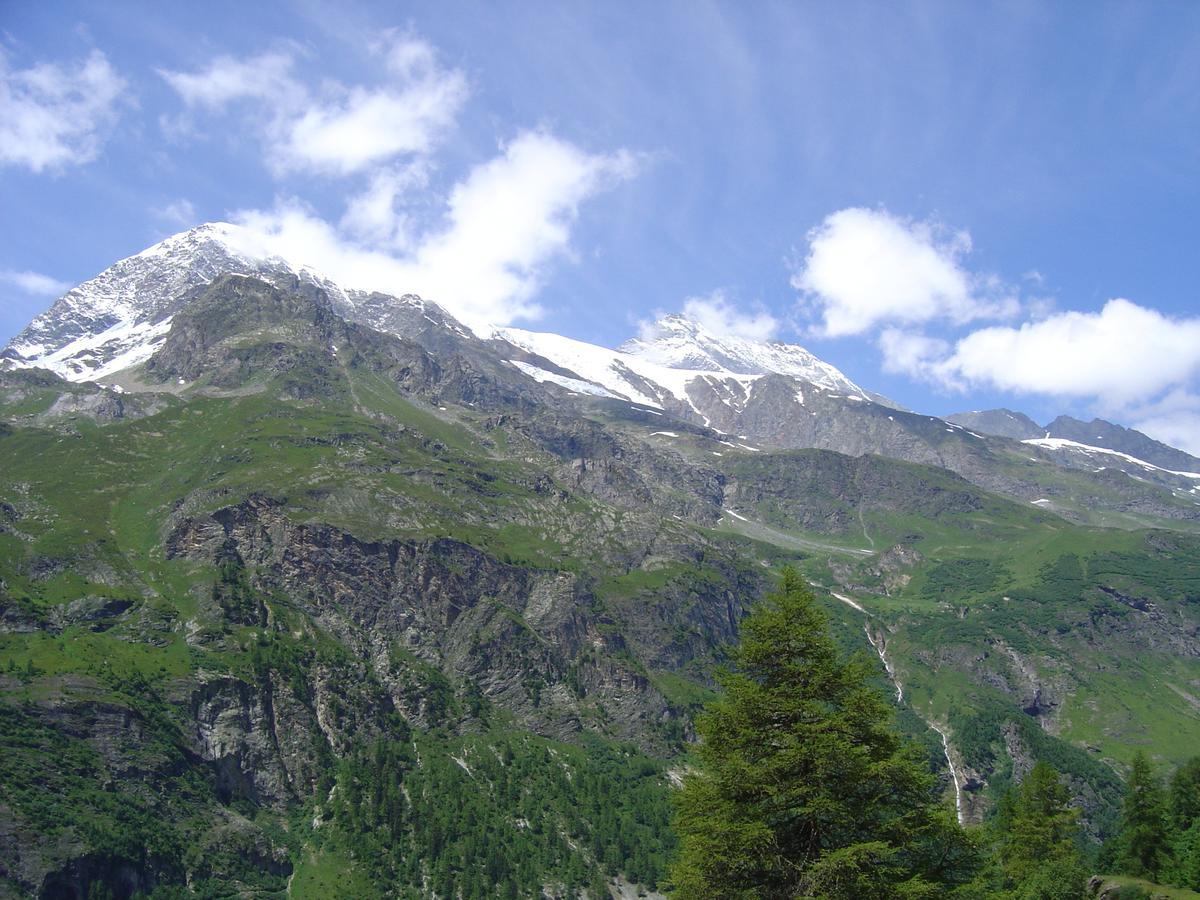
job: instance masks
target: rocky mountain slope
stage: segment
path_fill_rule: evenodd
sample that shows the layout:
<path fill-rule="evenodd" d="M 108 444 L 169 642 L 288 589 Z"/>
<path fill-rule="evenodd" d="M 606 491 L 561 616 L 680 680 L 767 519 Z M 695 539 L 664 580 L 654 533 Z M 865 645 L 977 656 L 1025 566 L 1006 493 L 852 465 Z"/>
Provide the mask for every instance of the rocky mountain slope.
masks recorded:
<path fill-rule="evenodd" d="M 1022 414 L 1004 409 L 955 414 L 947 417 L 947 421 L 986 434 L 1012 438 L 1018 440 L 1057 440 L 1093 450 L 1106 450 L 1133 458 L 1156 468 L 1171 471 L 1200 472 L 1200 458 L 1157 441 L 1140 432 L 1097 418 L 1085 422 L 1062 414 L 1043 427 Z"/>
<path fill-rule="evenodd" d="M 1124 453 L 1163 469 L 1200 472 L 1200 459 L 1148 437 L 1140 432 L 1099 419 L 1086 422 L 1067 416 L 1059 416 L 1045 427 L 1046 437 L 1066 439 L 1082 444 Z"/>
<path fill-rule="evenodd" d="M 655 887 L 670 849 L 668 787 L 725 646 L 779 564 L 794 563 L 820 591 L 848 649 L 872 654 L 904 728 L 924 747 L 961 819 L 977 822 L 1001 791 L 1039 758 L 1063 770 L 1096 838 L 1106 835 L 1121 791 L 1117 773 L 1139 746 L 1168 761 L 1193 753 L 1200 733 L 1200 540 L 1188 533 L 1187 501 L 1160 484 L 1056 465 L 1042 447 L 986 437 L 783 372 L 734 372 L 734 346 L 705 363 L 692 348 L 679 361 L 716 368 L 679 369 L 626 352 L 628 372 L 614 370 L 641 400 L 567 365 L 566 349 L 511 333 L 480 341 L 428 304 L 330 291 L 310 273 L 287 270 L 172 276 L 179 286 L 125 297 L 119 316 L 162 326 L 139 363 L 88 382 L 83 355 L 59 356 L 72 380 L 28 366 L 33 337 L 13 345 L 0 394 L 0 892 L 58 897 L 190 888 L 211 893 L 380 896 L 406 892 L 490 896 L 498 884 L 518 896 Z M 32 328 L 48 348 L 91 340 L 70 304 Z M 1058 516 L 1052 490 L 1068 513 L 1096 498 L 1124 527 L 1096 528 Z M 1167 527 L 1135 527 L 1133 509 Z"/>
<path fill-rule="evenodd" d="M 1046 436 L 1044 429 L 1026 415 L 1007 409 L 996 409 L 958 413 L 946 417 L 946 421 L 983 434 L 1021 440 Z"/>

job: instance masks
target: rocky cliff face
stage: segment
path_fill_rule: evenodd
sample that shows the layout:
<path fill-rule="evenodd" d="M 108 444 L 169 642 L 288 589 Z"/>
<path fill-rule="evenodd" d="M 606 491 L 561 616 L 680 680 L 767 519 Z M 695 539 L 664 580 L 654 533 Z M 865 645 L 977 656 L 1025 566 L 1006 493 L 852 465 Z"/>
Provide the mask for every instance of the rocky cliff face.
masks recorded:
<path fill-rule="evenodd" d="M 424 664 L 456 684 L 474 683 L 487 701 L 512 713 L 523 726 L 555 737 L 568 737 L 596 724 L 584 720 L 585 707 L 601 704 L 607 712 L 605 732 L 661 750 L 660 725 L 680 715 L 646 677 L 611 658 L 625 643 L 613 620 L 602 613 L 590 579 L 576 572 L 537 572 L 504 563 L 468 545 L 449 540 L 370 542 L 329 526 L 291 524 L 281 503 L 260 496 L 202 518 L 186 518 L 175 526 L 165 542 L 166 556 L 215 564 L 222 554 L 244 560 L 249 585 L 264 596 L 285 596 L 303 614 L 370 662 L 371 674 L 389 694 L 386 705 L 425 727 L 445 711 L 429 708 L 430 698 L 410 689 Z M 657 647 L 665 643 L 662 632 L 685 623 L 705 625 L 706 651 L 730 638 L 743 601 L 728 588 L 689 598 L 691 609 L 683 610 L 664 595 L 656 612 L 657 640 L 642 638 Z M 247 697 L 237 701 L 238 721 L 264 718 L 246 714 Z"/>

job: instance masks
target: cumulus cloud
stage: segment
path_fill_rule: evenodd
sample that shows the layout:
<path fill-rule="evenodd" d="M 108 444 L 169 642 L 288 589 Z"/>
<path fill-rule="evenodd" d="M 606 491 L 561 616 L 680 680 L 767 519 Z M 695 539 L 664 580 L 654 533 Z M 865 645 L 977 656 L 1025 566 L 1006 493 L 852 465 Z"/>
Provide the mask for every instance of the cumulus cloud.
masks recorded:
<path fill-rule="evenodd" d="M 374 89 L 354 88 L 325 103 L 313 105 L 285 126 L 285 136 L 274 146 L 275 164 L 285 170 L 309 170 L 346 174 L 361 170 L 370 164 L 402 154 L 428 153 L 434 141 L 453 121 L 466 93 L 466 83 L 461 73 L 432 71 L 398 89 Z"/>
<path fill-rule="evenodd" d="M 89 162 L 97 156 L 107 137 L 126 85 L 101 51 L 93 51 L 84 61 L 74 66 L 42 64 L 24 70 L 11 70 L 4 55 L 0 51 L 0 164 L 23 166 L 36 172 Z"/>
<path fill-rule="evenodd" d="M 1174 319 L 1124 299 L 1112 299 L 1099 312 L 1064 312 L 1016 327 L 989 327 L 974 331 L 957 341 L 952 355 L 934 365 L 933 371 L 945 379 L 960 378 L 969 385 L 983 385 L 1020 393 L 1096 398 L 1100 403 L 1118 407 L 1151 397 L 1188 380 L 1200 370 L 1200 318 Z"/>
<path fill-rule="evenodd" d="M 897 217 L 884 210 L 849 208 L 831 214 L 808 235 L 809 252 L 790 281 L 800 293 L 809 313 L 820 319 L 816 332 L 827 337 L 858 335 L 888 323 L 922 323 L 941 318 L 960 324 L 976 319 L 1009 316 L 1020 306 L 995 277 L 974 275 L 962 265 L 972 246 L 968 232 L 949 232 L 930 223 Z"/>
<path fill-rule="evenodd" d="M 62 281 L 47 275 L 31 271 L 0 270 L 0 283 L 10 285 L 22 293 L 30 296 L 47 297 L 59 297 L 72 287 L 72 283 Z"/>
<path fill-rule="evenodd" d="M 401 203 L 411 192 L 427 183 L 429 165 L 424 161 L 417 161 L 404 166 L 382 169 L 375 172 L 365 190 L 349 198 L 346 210 L 341 220 L 341 227 L 360 239 L 383 246 L 402 250 L 410 248 L 413 238 L 413 222 Z"/>
<path fill-rule="evenodd" d="M 626 151 L 595 156 L 544 132 L 528 132 L 515 139 L 500 155 L 473 170 L 450 194 L 447 227 L 425 238 L 416 253 L 413 277 L 419 291 L 435 299 L 442 298 L 454 311 L 474 326 L 499 312 L 503 320 L 534 316 L 538 309 L 530 300 L 541 283 L 546 263 L 569 247 L 570 230 L 582 202 L 599 190 L 631 177 L 637 170 L 637 159 Z"/>
<path fill-rule="evenodd" d="M 204 69 L 194 73 L 160 70 L 160 74 L 191 109 L 218 112 L 241 100 L 252 104 L 251 121 L 265 143 L 267 162 L 276 173 L 311 172 L 345 176 L 401 156 L 427 154 L 453 122 L 468 93 L 466 76 L 460 71 L 439 66 L 434 48 L 412 37 L 389 32 L 374 49 L 390 78 L 377 86 L 349 86 L 328 80 L 315 93 L 295 74 L 297 50 L 290 47 L 242 60 L 227 56 L 217 58 Z"/>
<path fill-rule="evenodd" d="M 947 356 L 950 346 L 946 341 L 920 333 L 896 328 L 887 328 L 880 334 L 878 342 L 883 358 L 883 369 L 894 374 L 902 374 L 928 381 L 933 374 L 940 374 L 944 382 L 947 374 L 939 372 L 937 364 Z"/>
<path fill-rule="evenodd" d="M 706 296 L 688 298 L 683 302 L 682 312 L 685 317 L 698 323 L 717 336 L 733 336 L 762 341 L 772 338 L 780 327 L 779 321 L 767 311 L 760 308 L 750 311 L 741 310 L 729 299 L 724 291 L 718 290 Z"/>
<path fill-rule="evenodd" d="M 506 146 L 498 156 L 476 167 L 450 192 L 444 225 L 420 236 L 407 254 L 351 239 L 303 205 L 292 201 L 266 211 L 244 211 L 233 218 L 246 227 L 247 252 L 279 255 L 295 262 L 310 265 L 346 286 L 395 293 L 415 292 L 442 305 L 470 326 L 482 332 L 488 325 L 535 317 L 540 312 L 533 298 L 553 260 L 569 250 L 571 225 L 585 199 L 635 173 L 637 162 L 632 153 L 590 154 L 545 132 L 525 132 Z M 387 213 L 377 210 L 373 222 L 386 234 Z"/>

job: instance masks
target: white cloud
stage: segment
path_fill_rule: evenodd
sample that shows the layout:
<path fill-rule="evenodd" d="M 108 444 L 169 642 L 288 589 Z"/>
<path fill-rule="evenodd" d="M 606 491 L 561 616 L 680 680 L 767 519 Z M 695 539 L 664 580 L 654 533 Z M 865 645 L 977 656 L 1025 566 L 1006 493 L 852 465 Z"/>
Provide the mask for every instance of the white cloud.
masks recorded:
<path fill-rule="evenodd" d="M 762 341 L 769 340 L 777 332 L 780 322 L 764 309 L 759 308 L 752 312 L 741 311 L 730 301 L 724 291 L 718 290 L 705 297 L 690 297 L 683 302 L 682 312 L 685 317 L 698 323 L 717 336 L 732 336 Z"/>
<path fill-rule="evenodd" d="M 384 56 L 388 69 L 405 78 L 420 77 L 436 70 L 437 66 L 436 55 L 429 44 L 411 35 L 402 33 L 393 29 L 385 32 L 382 37 L 372 48 L 373 53 Z"/>
<path fill-rule="evenodd" d="M 948 234 L 932 224 L 896 217 L 883 210 L 849 208 L 831 214 L 809 234 L 809 253 L 790 281 L 802 293 L 810 311 L 821 319 L 817 332 L 829 337 L 863 334 L 884 323 L 921 323 L 940 318 L 959 323 L 987 317 L 1014 315 L 1019 305 L 995 277 L 974 275 L 964 268 L 961 261 L 971 249 L 970 235 L 963 231 Z"/>
<path fill-rule="evenodd" d="M 196 224 L 197 218 L 195 209 L 193 204 L 185 198 L 179 198 L 153 211 L 157 217 L 172 225 L 182 227 L 189 227 Z"/>
<path fill-rule="evenodd" d="M 126 85 L 101 51 L 93 51 L 84 62 L 72 67 L 46 63 L 22 70 L 10 71 L 5 56 L 0 51 L 0 164 L 25 166 L 35 172 L 89 162 L 98 155 L 117 112 L 117 107 Z"/>
<path fill-rule="evenodd" d="M 947 377 L 959 377 L 966 382 L 1022 393 L 1096 398 L 1102 404 L 1117 407 L 1143 400 L 1184 382 L 1200 370 L 1200 319 L 1173 319 L 1124 299 L 1113 299 L 1096 313 L 1065 312 L 1017 327 L 988 327 L 968 334 L 957 342 L 952 356 L 937 365 L 938 372 Z"/>
<path fill-rule="evenodd" d="M 1151 437 L 1200 455 L 1200 396 L 1195 391 L 1195 379 L 1200 373 L 1200 318 L 1173 318 L 1120 297 L 1109 301 L 1098 312 L 1054 311 L 1052 303 L 1035 299 L 1025 302 L 1027 321 L 1019 326 L 989 326 L 976 329 L 951 342 L 912 327 L 884 327 L 877 340 L 884 371 L 916 378 L 944 389 L 961 392 L 981 388 L 1085 402 L 1098 415 L 1128 422 Z"/>
<path fill-rule="evenodd" d="M 540 312 L 533 299 L 551 261 L 569 250 L 570 231 L 580 204 L 595 193 L 634 174 L 637 162 L 631 154 L 593 155 L 543 132 L 526 132 L 506 146 L 498 157 L 476 167 L 450 194 L 444 228 L 423 234 L 406 256 L 395 255 L 391 249 L 354 242 L 299 203 L 282 204 L 272 211 L 245 211 L 233 217 L 249 231 L 253 245 L 245 248 L 248 252 L 274 254 L 309 265 L 347 286 L 398 294 L 413 292 L 435 301 L 475 329 L 534 317 Z M 386 233 L 386 214 L 379 214 L 374 222 Z"/>
<path fill-rule="evenodd" d="M 291 75 L 295 59 L 291 50 L 269 52 L 243 60 L 228 56 L 217 57 L 202 71 L 195 74 L 158 69 L 159 74 L 180 96 L 187 106 L 219 110 L 236 101 L 250 99 L 268 101 L 290 107 L 303 101 L 305 90 Z"/>
<path fill-rule="evenodd" d="M 460 73 L 451 72 L 421 79 L 398 90 L 353 88 L 339 98 L 322 105 L 313 105 L 285 126 L 285 135 L 273 148 L 273 162 L 283 170 L 311 170 L 343 175 L 362 170 L 371 164 L 403 154 L 429 153 L 433 143 L 452 123 L 466 95 L 466 81 Z"/>
<path fill-rule="evenodd" d="M 458 313 L 474 324 L 500 311 L 504 320 L 537 314 L 530 299 L 540 285 L 545 263 L 568 248 L 570 229 L 582 201 L 603 188 L 634 175 L 637 163 L 631 154 L 593 155 L 542 132 L 527 132 L 509 144 L 501 155 L 475 169 L 451 192 L 447 228 L 423 241 L 417 253 L 413 271 L 420 291 L 435 299 L 442 298 Z"/>
<path fill-rule="evenodd" d="M 238 100 L 254 104 L 248 120 L 266 145 L 266 161 L 277 174 L 306 171 L 345 176 L 400 157 L 427 154 L 452 124 L 468 93 L 466 77 L 461 71 L 439 67 L 433 47 L 417 39 L 389 32 L 374 50 L 389 73 L 389 82 L 379 86 L 348 86 L 332 81 L 323 83 L 319 93 L 312 92 L 295 74 L 296 52 L 290 48 L 242 60 L 226 56 L 215 59 L 207 68 L 195 74 L 160 70 L 160 74 L 190 108 L 218 112 Z M 175 123 L 167 121 L 169 129 L 179 131 Z"/>
<path fill-rule="evenodd" d="M 232 216 L 246 227 L 247 252 L 276 254 L 318 270 L 345 286 L 394 293 L 418 293 L 440 304 L 474 328 L 537 316 L 535 297 L 553 260 L 569 253 L 572 227 L 582 202 L 605 187 L 632 176 L 638 163 L 630 153 L 591 154 L 541 131 L 523 132 L 491 160 L 476 166 L 448 193 L 441 222 L 429 227 L 430 202 L 415 195 L 436 165 L 436 152 L 468 95 L 465 73 L 442 65 L 433 46 L 408 34 L 390 30 L 366 49 L 383 73 L 378 84 L 348 85 L 326 81 L 317 90 L 302 81 L 294 47 L 242 61 L 224 56 L 196 74 L 161 72 L 192 112 L 218 112 L 244 100 L 247 123 L 263 142 L 265 160 L 276 176 L 305 172 L 362 178 L 358 188 L 349 192 L 344 213 L 335 224 L 298 199 L 278 201 L 272 210 L 246 210 Z"/>
<path fill-rule="evenodd" d="M 937 362 L 945 358 L 950 348 L 946 341 L 919 333 L 896 328 L 887 328 L 880 335 L 878 343 L 883 356 L 883 370 L 896 374 L 903 374 L 923 379 L 928 379 Z"/>
<path fill-rule="evenodd" d="M 400 201 L 417 188 L 426 186 L 429 167 L 423 160 L 398 167 L 380 170 L 374 173 L 368 186 L 364 191 L 349 198 L 346 211 L 341 220 L 341 227 L 363 241 L 402 250 L 410 248 L 413 240 L 413 225 L 407 212 L 400 208 Z"/>
<path fill-rule="evenodd" d="M 0 270 L 0 283 L 11 285 L 21 292 L 28 295 L 56 297 L 62 295 L 72 287 L 72 283 L 62 281 L 40 273 L 29 271 Z"/>
<path fill-rule="evenodd" d="M 1156 439 L 1200 457 L 1200 396 L 1181 388 L 1172 391 L 1159 401 L 1137 410 L 1134 415 L 1135 428 Z"/>

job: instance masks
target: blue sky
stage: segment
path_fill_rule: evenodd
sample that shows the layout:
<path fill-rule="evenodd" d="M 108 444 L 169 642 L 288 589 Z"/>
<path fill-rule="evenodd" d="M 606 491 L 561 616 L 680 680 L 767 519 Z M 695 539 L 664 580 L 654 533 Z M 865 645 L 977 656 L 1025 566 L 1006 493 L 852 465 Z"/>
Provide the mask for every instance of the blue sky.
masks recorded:
<path fill-rule="evenodd" d="M 685 309 L 728 331 L 799 341 L 864 385 L 928 413 L 1007 405 L 1044 420 L 1060 412 L 1105 415 L 1200 451 L 1200 227 L 1200 5 L 1193 3 L 563 3 L 29 4 L 0 0 L 0 338 L 11 336 L 60 291 L 158 239 L 205 220 L 236 219 L 263 233 L 265 244 L 397 290 L 419 290 L 473 321 L 509 322 L 615 346 L 656 313 Z"/>

